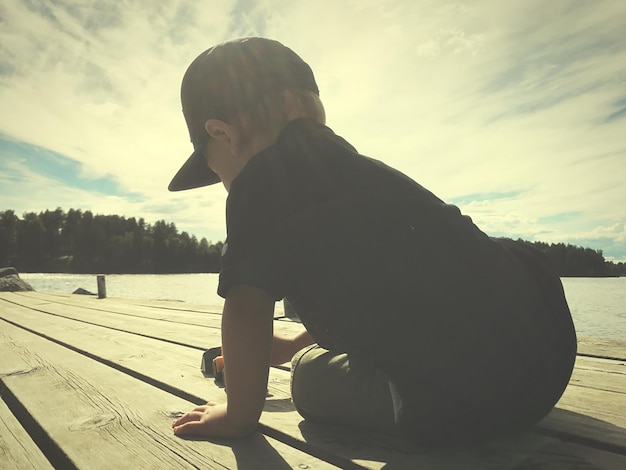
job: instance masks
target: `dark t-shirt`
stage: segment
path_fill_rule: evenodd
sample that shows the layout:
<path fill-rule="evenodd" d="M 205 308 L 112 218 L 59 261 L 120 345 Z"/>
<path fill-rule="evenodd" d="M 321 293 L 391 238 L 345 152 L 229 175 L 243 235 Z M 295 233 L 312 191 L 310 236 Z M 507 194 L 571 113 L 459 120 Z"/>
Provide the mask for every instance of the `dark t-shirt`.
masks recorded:
<path fill-rule="evenodd" d="M 454 206 L 448 205 L 410 178 L 376 160 L 361 155 L 342 138 L 312 120 L 302 119 L 291 122 L 279 136 L 277 143 L 255 156 L 232 183 L 227 203 L 227 241 L 223 255 L 218 293 L 225 298 L 231 286 L 241 284 L 261 288 L 277 301 L 287 296 L 311 335 L 326 349 L 349 353 L 383 370 L 397 385 L 408 406 L 433 395 L 434 391 L 422 385 L 436 376 L 441 392 L 465 379 L 471 395 L 472 382 L 497 379 L 508 387 L 519 378 L 512 363 L 543 354 L 557 338 L 566 337 L 567 351 L 558 351 L 554 367 L 562 369 L 563 362 L 571 361 L 573 329 L 560 284 L 540 257 L 509 241 L 498 241 L 487 236 Z M 456 371 L 454 379 L 441 384 L 441 370 Z M 475 376 L 478 363 L 482 372 Z"/>

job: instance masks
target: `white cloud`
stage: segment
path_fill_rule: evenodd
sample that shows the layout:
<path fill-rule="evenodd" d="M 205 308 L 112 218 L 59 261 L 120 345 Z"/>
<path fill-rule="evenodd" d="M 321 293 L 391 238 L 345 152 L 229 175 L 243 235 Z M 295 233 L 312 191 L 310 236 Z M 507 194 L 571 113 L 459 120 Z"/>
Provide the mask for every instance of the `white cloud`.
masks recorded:
<path fill-rule="evenodd" d="M 163 166 L 172 172 L 186 153 L 191 151 L 178 102 L 178 89 L 182 72 L 201 46 L 189 47 L 189 43 L 202 45 L 224 39 L 223 22 L 227 17 L 216 13 L 205 15 L 201 7 L 192 8 L 193 3 L 171 3 L 168 8 L 149 2 L 137 2 L 123 5 L 111 1 L 99 8 L 89 1 L 72 9 L 76 17 L 58 6 L 51 9 L 50 17 L 31 11 L 20 1 L 3 2 L 3 16 L 17 19 L 3 24 L 3 55 L 11 50 L 13 74 L 3 77 L 0 96 L 5 111 L 0 118 L 0 129 L 11 137 L 45 147 L 84 163 L 86 173 L 96 176 L 110 174 L 119 179 L 123 186 L 153 191 L 167 183 Z M 103 9 L 111 8 L 111 25 L 92 29 L 89 25 L 97 25 Z M 184 22 L 173 23 L 178 12 L 189 9 Z M 205 34 L 199 23 L 205 19 L 213 19 L 204 25 L 212 34 Z M 149 20 L 156 16 L 162 21 L 153 23 Z M 12 42 L 10 46 L 4 42 L 5 35 Z"/>

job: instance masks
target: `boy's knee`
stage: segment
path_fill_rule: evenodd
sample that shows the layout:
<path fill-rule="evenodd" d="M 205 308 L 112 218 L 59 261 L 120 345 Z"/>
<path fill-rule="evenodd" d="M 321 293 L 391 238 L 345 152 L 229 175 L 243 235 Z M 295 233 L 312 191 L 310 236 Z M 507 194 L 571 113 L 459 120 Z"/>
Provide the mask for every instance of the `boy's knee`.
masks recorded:
<path fill-rule="evenodd" d="M 324 380 L 321 375 L 325 366 L 320 365 L 320 358 L 324 356 L 328 351 L 316 345 L 312 345 L 304 348 L 295 354 L 292 360 L 291 377 L 291 393 L 292 401 L 298 413 L 306 419 L 312 419 L 311 411 L 315 414 L 315 394 L 318 393 L 320 383 Z"/>
<path fill-rule="evenodd" d="M 317 345 L 312 345 L 304 348 L 295 354 L 292 360 L 291 376 L 292 380 L 292 393 L 294 388 L 297 390 L 312 385 L 319 384 L 325 374 L 328 374 L 329 360 L 331 353 L 327 350 Z"/>

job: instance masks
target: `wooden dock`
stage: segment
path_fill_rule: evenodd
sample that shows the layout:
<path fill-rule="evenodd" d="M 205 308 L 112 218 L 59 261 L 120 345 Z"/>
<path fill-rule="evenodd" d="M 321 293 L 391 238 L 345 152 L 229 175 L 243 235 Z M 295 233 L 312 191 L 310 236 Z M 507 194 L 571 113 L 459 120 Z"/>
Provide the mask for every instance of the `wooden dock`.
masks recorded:
<path fill-rule="evenodd" d="M 531 431 L 468 448 L 454 447 L 437 451 L 424 451 L 385 437 L 308 423 L 297 414 L 290 400 L 288 367 L 271 368 L 267 402 L 256 434 L 242 440 L 176 438 L 171 431 L 171 419 L 191 409 L 193 404 L 225 400 L 224 390 L 200 372 L 201 352 L 220 343 L 220 317 L 218 309 L 178 302 L 127 300 L 79 295 L 0 292 L 0 468 L 118 469 L 122 468 L 283 469 L 351 468 L 396 469 L 474 469 L 579 468 L 626 469 L 626 343 L 581 340 L 575 370 L 569 386 L 555 410 Z M 277 319 L 274 330 L 295 333 L 303 328 L 295 322 Z"/>

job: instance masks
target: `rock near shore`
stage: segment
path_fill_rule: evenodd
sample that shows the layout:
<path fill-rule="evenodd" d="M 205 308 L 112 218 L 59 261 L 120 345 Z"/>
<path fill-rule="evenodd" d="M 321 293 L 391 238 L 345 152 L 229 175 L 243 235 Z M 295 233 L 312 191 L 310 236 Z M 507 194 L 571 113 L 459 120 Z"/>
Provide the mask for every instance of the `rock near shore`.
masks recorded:
<path fill-rule="evenodd" d="M 7 267 L 3 268 L 0 268 L 0 292 L 32 291 L 35 291 L 30 284 L 20 279 L 19 275 L 16 269 L 12 267 Z"/>

